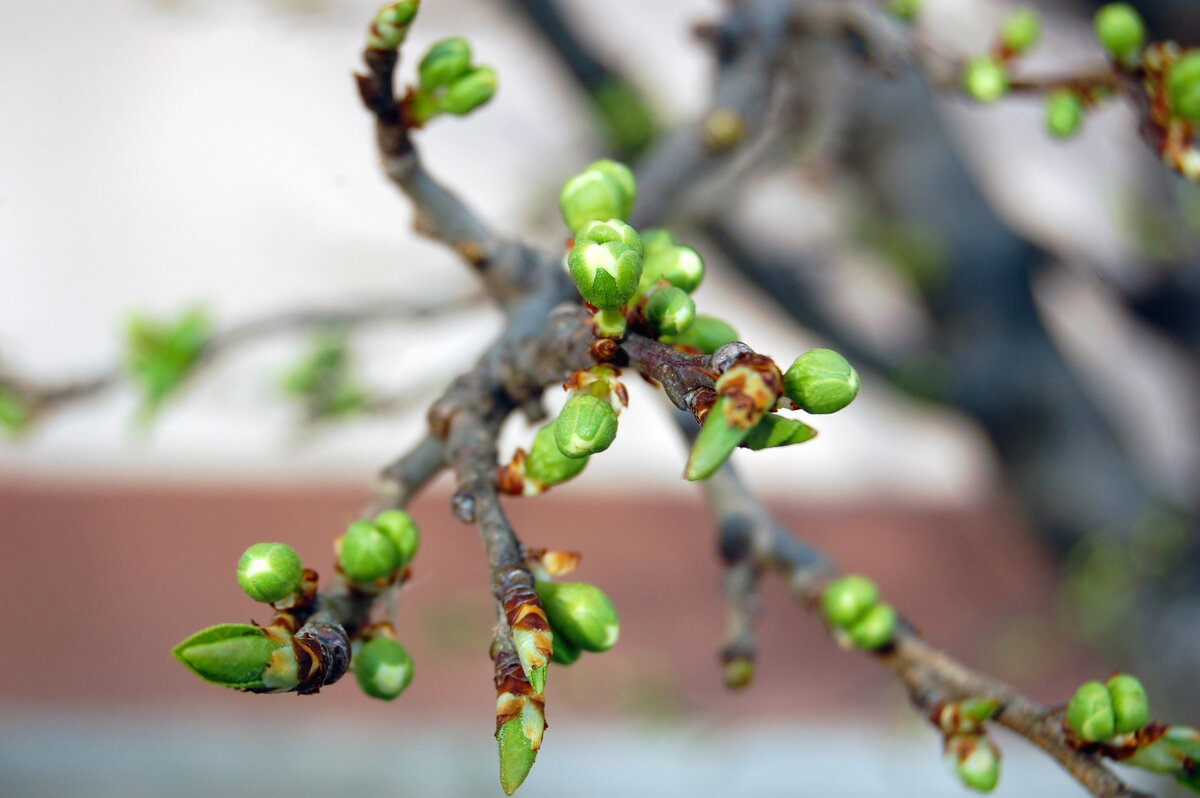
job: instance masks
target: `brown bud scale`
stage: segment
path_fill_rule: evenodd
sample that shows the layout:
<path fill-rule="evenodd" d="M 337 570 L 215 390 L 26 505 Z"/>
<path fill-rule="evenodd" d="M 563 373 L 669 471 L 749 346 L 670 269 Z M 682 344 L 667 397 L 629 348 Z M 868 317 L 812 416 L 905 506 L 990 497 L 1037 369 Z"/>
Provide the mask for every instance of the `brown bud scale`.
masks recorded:
<path fill-rule="evenodd" d="M 326 623 L 308 624 L 299 634 L 291 639 L 297 662 L 297 670 L 301 681 L 293 691 L 301 694 L 316 694 L 322 686 L 334 683 L 344 675 L 350 663 L 351 651 L 349 638 L 344 629 L 337 625 Z"/>

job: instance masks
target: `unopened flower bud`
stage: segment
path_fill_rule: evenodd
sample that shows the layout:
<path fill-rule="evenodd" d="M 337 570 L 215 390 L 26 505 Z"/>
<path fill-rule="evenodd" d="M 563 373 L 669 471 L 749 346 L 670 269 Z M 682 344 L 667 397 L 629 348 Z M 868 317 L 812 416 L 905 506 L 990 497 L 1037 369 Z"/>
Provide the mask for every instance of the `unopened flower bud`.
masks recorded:
<path fill-rule="evenodd" d="M 599 244 L 585 240 L 577 243 L 568 256 L 568 265 L 572 279 L 584 300 L 600 309 L 612 309 L 620 307 L 630 300 L 636 292 L 642 269 L 642 260 L 636 249 L 617 242 Z"/>
<path fill-rule="evenodd" d="M 994 103 L 1006 94 L 1009 88 L 1009 79 L 1004 66 L 997 60 L 989 56 L 981 56 L 971 60 L 964 69 L 962 75 L 962 83 L 967 94 L 978 102 L 988 104 Z"/>
<path fill-rule="evenodd" d="M 686 291 L 673 285 L 665 285 L 651 289 L 643 311 L 646 321 L 661 334 L 670 335 L 677 335 L 687 330 L 695 320 L 695 303 Z"/>
<path fill-rule="evenodd" d="M 380 513 L 374 520 L 374 525 L 387 536 L 395 546 L 400 555 L 400 568 L 411 562 L 419 547 L 420 539 L 418 527 L 408 514 L 402 510 L 392 509 Z"/>
<path fill-rule="evenodd" d="M 434 43 L 426 53 L 419 64 L 418 71 L 420 85 L 423 90 L 429 91 L 448 84 L 468 72 L 472 55 L 470 46 L 466 40 L 460 37 L 453 37 Z"/>
<path fill-rule="evenodd" d="M 552 628 L 556 631 L 556 641 L 559 634 L 581 650 L 595 652 L 607 651 L 617 642 L 619 634 L 619 620 L 614 606 L 599 588 L 589 583 L 575 582 L 554 583 L 542 581 L 537 583 L 535 587 Z"/>
<path fill-rule="evenodd" d="M 465 115 L 488 102 L 494 95 L 498 86 L 498 77 L 491 67 L 481 66 L 473 69 L 450 83 L 438 104 L 440 109 L 449 113 L 460 116 Z"/>
<path fill-rule="evenodd" d="M 1013 13 L 1006 21 L 1002 29 L 1002 40 L 1006 49 L 1015 54 L 1023 53 L 1034 45 L 1040 37 L 1040 20 L 1037 12 L 1029 8 L 1022 8 Z"/>
<path fill-rule="evenodd" d="M 561 411 L 555 424 L 555 440 L 559 450 L 566 456 L 574 458 L 584 457 L 606 450 L 615 439 L 618 423 L 616 414 L 609 402 L 592 395 L 578 395 L 568 400 Z"/>
<path fill-rule="evenodd" d="M 393 638 L 380 636 L 367 641 L 353 658 L 351 665 L 360 688 L 370 697 L 388 701 L 393 700 L 403 692 L 411 682 L 413 675 L 413 661 L 402 645 Z"/>
<path fill-rule="evenodd" d="M 946 762 L 967 788 L 982 792 L 991 792 L 998 782 L 1000 771 L 1000 757 L 999 752 L 989 738 L 983 735 L 951 735 L 946 742 Z"/>
<path fill-rule="evenodd" d="M 711 354 L 724 345 L 738 340 L 738 334 L 730 325 L 718 319 L 703 315 L 697 315 L 692 324 L 682 333 L 672 336 L 664 336 L 662 340 L 668 343 L 692 347 L 706 354 Z"/>
<path fill-rule="evenodd" d="M 1046 99 L 1045 106 L 1045 122 L 1047 131 L 1055 138 L 1067 138 L 1076 134 L 1081 126 L 1084 112 L 1082 104 L 1078 96 L 1072 91 L 1068 89 L 1060 89 L 1049 94 Z"/>
<path fill-rule="evenodd" d="M 1110 3 L 1100 8 L 1096 13 L 1094 19 L 1095 32 L 1104 49 L 1112 56 L 1121 62 L 1130 62 L 1137 54 L 1145 41 L 1145 26 L 1138 12 L 1127 3 Z"/>
<path fill-rule="evenodd" d="M 1168 78 L 1168 98 L 1172 112 L 1177 116 L 1194 123 L 1200 123 L 1200 50 L 1190 50 L 1171 65 Z"/>
<path fill-rule="evenodd" d="M 255 601 L 273 603 L 293 594 L 300 588 L 303 572 L 301 561 L 294 549 L 284 543 L 259 543 L 249 547 L 240 558 L 237 569 L 238 584 Z"/>
<path fill-rule="evenodd" d="M 264 675 L 270 670 L 274 660 L 286 660 L 291 653 L 290 643 L 272 638 L 265 629 L 247 624 L 222 624 L 197 632 L 173 648 L 174 657 L 203 680 L 230 688 L 255 691 L 265 691 L 286 685 L 264 683 Z M 291 663 L 294 676 L 294 656 Z"/>
<path fill-rule="evenodd" d="M 615 218 L 605 221 L 596 220 L 585 223 L 575 234 L 575 242 L 588 241 L 599 244 L 615 242 L 636 250 L 640 255 L 643 251 L 643 243 L 636 230 L 619 219 Z"/>
<path fill-rule="evenodd" d="M 536 434 L 525 461 L 525 476 L 539 485 L 547 487 L 569 480 L 579 474 L 587 464 L 587 457 L 570 457 L 562 453 L 557 444 L 555 431 L 556 421 L 542 427 Z"/>
<path fill-rule="evenodd" d="M 667 250 L 677 245 L 672 234 L 668 230 L 661 228 L 651 228 L 641 232 L 643 247 L 643 258 L 647 259 L 656 254 Z"/>
<path fill-rule="evenodd" d="M 870 651 L 878 650 L 888 645 L 892 641 L 897 623 L 897 616 L 894 608 L 887 604 L 879 603 L 871 607 L 861 619 L 851 625 L 847 630 L 850 641 L 857 648 Z"/>
<path fill-rule="evenodd" d="M 419 0 L 402 0 L 386 6 L 377 14 L 368 37 L 368 47 L 378 50 L 395 50 L 403 41 L 418 10 Z"/>
<path fill-rule="evenodd" d="M 615 161 L 603 160 L 595 162 L 565 183 L 560 194 L 559 202 L 564 221 L 573 233 L 591 220 L 627 219 L 631 212 L 636 195 L 636 186 L 632 173 L 626 166 Z"/>
<path fill-rule="evenodd" d="M 689 293 L 694 292 L 704 277 L 704 264 L 698 253 L 691 247 L 674 245 L 666 247 L 656 247 L 651 253 L 647 253 L 644 258 L 644 269 L 641 281 L 641 290 L 647 290 L 661 279 Z"/>
<path fill-rule="evenodd" d="M 1115 733 L 1116 728 L 1112 700 L 1107 688 L 1098 681 L 1083 683 L 1077 690 L 1068 705 L 1066 712 L 1066 724 L 1081 740 L 1092 742 L 1107 739 Z"/>
<path fill-rule="evenodd" d="M 796 359 L 784 375 L 784 386 L 786 395 L 807 412 L 814 414 L 828 414 L 841 410 L 853 401 L 859 391 L 859 376 L 853 367 L 839 354 L 831 350 L 818 348 L 810 350 Z"/>
<path fill-rule="evenodd" d="M 832 626 L 845 628 L 853 624 L 865 616 L 868 610 L 879 601 L 879 592 L 875 582 L 861 575 L 854 574 L 844 576 L 829 583 L 822 592 L 821 599 L 822 614 Z"/>
<path fill-rule="evenodd" d="M 373 582 L 387 577 L 398 569 L 401 561 L 400 552 L 389 536 L 370 522 L 358 521 L 349 525 L 341 541 L 338 560 L 342 572 L 349 581 L 361 585 L 368 585 Z"/>
<path fill-rule="evenodd" d="M 1106 686 L 1111 700 L 1116 733 L 1120 734 L 1140 731 L 1149 720 L 1149 709 L 1147 695 L 1143 686 L 1139 680 L 1129 674 L 1117 674 L 1107 681 Z"/>
<path fill-rule="evenodd" d="M 806 442 L 816 437 L 817 431 L 807 424 L 796 419 L 787 418 L 775 413 L 767 413 L 750 431 L 743 442 L 744 446 L 752 450 L 760 450 L 785 446 Z"/>

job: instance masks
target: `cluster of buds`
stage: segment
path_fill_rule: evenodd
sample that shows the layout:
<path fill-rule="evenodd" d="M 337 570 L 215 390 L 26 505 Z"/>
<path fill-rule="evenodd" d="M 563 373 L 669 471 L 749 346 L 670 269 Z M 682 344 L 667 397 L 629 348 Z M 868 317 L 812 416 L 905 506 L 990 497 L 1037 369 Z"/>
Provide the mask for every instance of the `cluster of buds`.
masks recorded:
<path fill-rule="evenodd" d="M 1023 8 L 1015 11 L 1003 23 L 996 41 L 990 53 L 971 59 L 964 68 L 962 75 L 963 86 L 968 95 L 980 103 L 990 104 L 996 102 L 1008 92 L 1010 85 L 1009 66 L 1013 59 L 1027 52 L 1038 42 L 1041 32 L 1040 19 L 1033 9 Z"/>
<path fill-rule="evenodd" d="M 126 341 L 125 370 L 141 390 L 142 400 L 139 415 L 143 422 L 148 422 L 167 398 L 179 389 L 198 363 L 211 339 L 211 322 L 205 314 L 199 311 L 191 311 L 174 323 L 153 320 L 141 315 L 131 315 L 126 328 Z"/>
<path fill-rule="evenodd" d="M 874 582 L 862 575 L 847 575 L 829 583 L 822 592 L 820 602 L 822 614 L 833 630 L 836 638 L 843 647 L 874 651 L 884 649 L 892 643 L 897 623 L 897 615 L 893 607 L 879 600 L 879 591 Z"/>
<path fill-rule="evenodd" d="M 349 585 L 362 592 L 377 593 L 391 586 L 414 557 L 419 545 L 419 530 L 408 514 L 400 510 L 388 510 L 381 513 L 372 521 L 355 521 L 348 526 L 343 536 L 334 541 L 338 570 Z"/>
<path fill-rule="evenodd" d="M 420 61 L 418 69 L 419 87 L 411 88 L 404 99 L 405 115 L 412 125 L 421 127 L 435 117 L 445 113 L 462 116 L 487 103 L 495 94 L 498 84 L 497 75 L 491 67 L 472 65 L 472 53 L 469 43 L 461 37 L 452 37 L 434 43 Z"/>
<path fill-rule="evenodd" d="M 969 699 L 962 701 L 938 704 L 930 714 L 930 720 L 944 734 L 944 758 L 947 765 L 967 788 L 982 792 L 989 792 L 997 785 L 1000 772 L 1000 753 L 985 732 L 984 723 L 995 716 L 999 708 L 999 702 L 994 699 Z"/>
<path fill-rule="evenodd" d="M 1064 719 L 1064 727 L 1074 739 L 1084 744 L 1097 743 L 1118 747 L 1125 742 L 1120 737 L 1137 733 L 1149 723 L 1149 708 L 1146 692 L 1139 680 L 1127 674 L 1116 674 L 1105 683 L 1094 681 L 1085 683 L 1078 688 L 1068 705 Z"/>
<path fill-rule="evenodd" d="M 283 394 L 302 402 L 309 420 L 335 420 L 354 416 L 365 410 L 370 402 L 370 395 L 358 384 L 353 375 L 353 360 L 344 329 L 334 328 L 319 332 L 314 337 L 310 350 L 303 359 L 284 375 L 280 386 Z"/>

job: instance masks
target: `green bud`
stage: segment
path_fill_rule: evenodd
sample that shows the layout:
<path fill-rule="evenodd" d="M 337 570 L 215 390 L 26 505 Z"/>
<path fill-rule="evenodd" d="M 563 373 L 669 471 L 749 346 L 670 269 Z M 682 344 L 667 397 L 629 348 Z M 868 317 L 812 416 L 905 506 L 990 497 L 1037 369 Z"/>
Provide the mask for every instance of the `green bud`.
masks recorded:
<path fill-rule="evenodd" d="M 656 247 L 652 253 L 648 252 L 644 258 L 644 269 L 641 281 L 641 290 L 646 291 L 661 279 L 689 293 L 694 292 L 704 277 L 704 264 L 697 252 L 690 247 L 674 245 L 665 247 Z"/>
<path fill-rule="evenodd" d="M 813 414 L 827 414 L 839 411 L 851 403 L 859 391 L 859 377 L 854 368 L 837 352 L 827 349 L 816 348 L 808 351 L 796 359 L 784 375 L 785 392 L 801 409 Z"/>
<path fill-rule="evenodd" d="M 580 657 L 582 653 L 580 649 L 568 640 L 566 636 L 552 628 L 553 636 L 553 649 L 551 659 L 552 662 L 562 665 L 570 665 L 577 661 Z"/>
<path fill-rule="evenodd" d="M 723 345 L 739 340 L 738 334 L 730 325 L 718 319 L 703 315 L 697 315 L 694 321 L 683 333 L 672 336 L 664 336 L 661 340 L 668 343 L 692 347 L 710 355 Z"/>
<path fill-rule="evenodd" d="M 1118 674 L 1108 680 L 1106 686 L 1111 700 L 1116 732 L 1120 734 L 1135 732 L 1143 728 L 1149 720 L 1149 712 L 1148 699 L 1143 685 L 1135 677 L 1125 674 Z"/>
<path fill-rule="evenodd" d="M 271 686 L 263 682 L 264 673 L 271 667 L 273 659 L 285 658 L 291 651 L 290 644 L 271 639 L 263 628 L 247 624 L 221 624 L 198 632 L 177 645 L 172 651 L 175 658 L 203 680 L 231 688 L 246 690 L 262 690 Z"/>
<path fill-rule="evenodd" d="M 564 221 L 573 234 L 589 221 L 616 219 L 627 219 L 631 212 L 636 196 L 636 186 L 633 176 L 628 167 L 614 161 L 602 160 L 589 165 L 584 171 L 566 181 L 560 194 L 559 202 Z"/>
<path fill-rule="evenodd" d="M 755 664 L 753 660 L 738 656 L 724 663 L 722 669 L 722 676 L 725 686 L 731 690 L 742 690 L 749 686 L 753 681 L 755 673 Z"/>
<path fill-rule="evenodd" d="M 418 550 L 420 539 L 418 527 L 408 514 L 401 510 L 394 509 L 381 512 L 374 520 L 374 525 L 388 537 L 395 546 L 400 555 L 400 568 L 410 563 Z"/>
<path fill-rule="evenodd" d="M 1082 123 L 1083 115 L 1083 106 L 1078 96 L 1072 91 L 1068 89 L 1061 89 L 1050 93 L 1047 97 L 1045 103 L 1045 122 L 1047 131 L 1051 136 L 1061 139 L 1071 137 L 1077 133 Z"/>
<path fill-rule="evenodd" d="M 994 103 L 1006 94 L 1009 88 L 1008 75 L 1003 65 L 993 57 L 981 56 L 971 60 L 964 69 L 962 75 L 962 84 L 968 95 L 979 102 L 987 104 Z"/>
<path fill-rule="evenodd" d="M 1110 55 L 1121 61 L 1128 61 L 1137 55 L 1145 40 L 1145 29 L 1143 21 L 1137 11 L 1127 3 L 1110 3 L 1100 8 L 1096 13 L 1094 19 L 1095 32 L 1101 44 Z"/>
<path fill-rule="evenodd" d="M 353 583 L 366 585 L 390 575 L 400 567 L 401 559 L 399 549 L 387 534 L 368 521 L 358 521 L 349 525 L 342 539 L 338 556 L 339 565 L 346 578 Z"/>
<path fill-rule="evenodd" d="M 633 155 L 640 154 L 651 142 L 655 134 L 654 118 L 649 108 L 635 90 L 622 80 L 614 78 L 604 81 L 590 89 L 591 100 L 608 133 L 609 141 L 618 152 Z"/>
<path fill-rule="evenodd" d="M 588 241 L 599 244 L 615 242 L 635 250 L 640 255 L 643 251 L 642 241 L 636 230 L 619 219 L 614 218 L 606 221 L 595 220 L 588 222 L 575 233 L 575 242 Z"/>
<path fill-rule="evenodd" d="M 498 77 L 491 67 L 481 66 L 454 80 L 447 88 L 439 103 L 439 109 L 460 116 L 465 115 L 488 102 L 494 95 L 498 86 Z"/>
<path fill-rule="evenodd" d="M 555 427 L 556 421 L 542 427 L 536 434 L 525 462 L 525 476 L 543 486 L 550 486 L 564 482 L 578 475 L 586 467 L 587 457 L 569 457 L 561 452 L 556 441 Z"/>
<path fill-rule="evenodd" d="M 365 694 L 371 697 L 388 701 L 395 700 L 407 687 L 413 678 L 413 662 L 409 654 L 400 643 L 389 637 L 375 637 L 365 643 L 359 651 L 354 655 L 351 666 L 358 684 Z"/>
<path fill-rule="evenodd" d="M 470 46 L 466 40 L 460 37 L 452 37 L 438 42 L 431 46 L 422 59 L 418 68 L 420 87 L 426 92 L 448 84 L 468 72 L 472 55 Z"/>
<path fill-rule="evenodd" d="M 1171 109 L 1175 115 L 1194 123 L 1200 123 L 1200 50 L 1190 50 L 1170 66 L 1168 78 L 1168 96 Z"/>
<path fill-rule="evenodd" d="M 636 249 L 617 242 L 599 244 L 585 240 L 576 243 L 568 256 L 568 265 L 572 279 L 584 300 L 600 309 L 618 308 L 628 302 L 636 292 L 642 269 L 642 260 Z"/>
<path fill-rule="evenodd" d="M 1023 53 L 1034 45 L 1040 37 L 1040 20 L 1037 12 L 1029 8 L 1022 8 L 1013 13 L 1006 21 L 1002 29 L 1002 40 L 1005 47 L 1011 52 L 1015 54 Z"/>
<path fill-rule="evenodd" d="M 403 0 L 384 7 L 377 15 L 368 37 L 368 47 L 378 50 L 395 50 L 403 41 L 418 10 L 419 0 Z"/>
<path fill-rule="evenodd" d="M 700 432 L 692 446 L 685 472 L 686 479 L 690 481 L 704 480 L 714 474 L 748 435 L 752 427 L 741 427 L 728 421 L 726 415 L 726 409 L 733 400 L 724 396 L 718 398 L 706 416 Z"/>
<path fill-rule="evenodd" d="M 299 556 L 290 546 L 282 543 L 259 543 L 249 547 L 240 558 L 237 569 L 238 584 L 255 601 L 270 603 L 282 600 L 299 590 L 302 580 L 303 570 Z"/>
<path fill-rule="evenodd" d="M 576 582 L 543 582 L 536 583 L 535 588 L 553 629 L 572 644 L 585 651 L 600 652 L 610 649 L 617 641 L 619 634 L 619 620 L 615 608 L 607 597 L 595 586 L 588 583 Z"/>
<path fill-rule="evenodd" d="M 815 429 L 801 421 L 784 417 L 774 413 L 767 413 L 750 431 L 743 442 L 745 447 L 755 451 L 807 442 L 816 437 L 817 433 Z"/>
<path fill-rule="evenodd" d="M 1000 771 L 1000 754 L 988 737 L 982 735 L 964 734 L 950 736 L 946 743 L 946 759 L 952 770 L 968 788 L 981 792 L 991 792 L 998 782 Z"/>
<path fill-rule="evenodd" d="M 879 601 L 879 591 L 874 582 L 862 575 L 847 575 L 833 581 L 826 586 L 821 596 L 821 610 L 826 620 L 833 626 L 842 628 L 849 627 L 864 617 L 870 608 Z"/>
<path fill-rule="evenodd" d="M 1066 723 L 1080 739 L 1091 742 L 1107 739 L 1115 733 L 1116 727 L 1111 696 L 1104 684 L 1092 680 L 1080 686 L 1069 703 L 1066 712 Z"/>
<path fill-rule="evenodd" d="M 23 431 L 33 419 L 33 413 L 24 400 L 19 394 L 0 385 L 0 429 L 7 435 L 16 435 Z"/>
<path fill-rule="evenodd" d="M 500 781 L 505 794 L 511 796 L 521 785 L 533 766 L 538 750 L 526 732 L 526 726 L 530 726 L 538 739 L 545 727 L 544 716 L 531 702 L 526 701 L 521 715 L 504 723 L 497 734 L 499 751 Z"/>
<path fill-rule="evenodd" d="M 671 285 L 652 288 L 643 311 L 646 320 L 661 334 L 676 335 L 687 330 L 695 320 L 696 313 L 695 303 L 685 290 Z"/>
<path fill-rule="evenodd" d="M 922 0 L 888 0 L 888 11 L 899 19 L 911 22 L 917 17 L 921 10 L 922 4 Z"/>
<path fill-rule="evenodd" d="M 850 641 L 856 648 L 872 651 L 885 647 L 892 641 L 897 622 L 897 616 L 894 609 L 889 604 L 879 603 L 871 607 L 862 618 L 850 626 L 847 630 Z"/>
<path fill-rule="evenodd" d="M 621 190 L 623 202 L 619 213 L 613 215 L 620 219 L 628 219 L 636 200 L 637 192 L 636 180 L 630 168 L 623 163 L 609 159 L 600 159 L 589 164 L 585 171 L 599 172 L 609 177 L 617 183 Z"/>
<path fill-rule="evenodd" d="M 618 423 L 616 413 L 608 401 L 592 395 L 579 395 L 568 400 L 559 415 L 555 427 L 555 441 L 560 452 L 568 457 L 581 458 L 606 450 L 615 439 Z"/>

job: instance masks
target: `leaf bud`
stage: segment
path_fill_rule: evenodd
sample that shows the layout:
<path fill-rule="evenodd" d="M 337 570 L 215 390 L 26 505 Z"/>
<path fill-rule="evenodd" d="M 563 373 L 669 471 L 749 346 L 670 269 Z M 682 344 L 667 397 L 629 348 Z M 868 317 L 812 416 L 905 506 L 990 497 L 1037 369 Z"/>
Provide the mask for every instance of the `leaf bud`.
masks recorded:
<path fill-rule="evenodd" d="M 418 527 L 407 513 L 398 509 L 391 509 L 383 512 L 376 516 L 373 524 L 388 537 L 395 546 L 400 555 L 400 568 L 410 563 L 418 550 L 420 539 Z"/>
<path fill-rule="evenodd" d="M 223 686 L 242 690 L 265 691 L 272 687 L 287 687 L 279 684 L 269 685 L 264 682 L 264 676 L 276 660 L 286 660 L 292 652 L 289 642 L 273 639 L 265 629 L 247 624 L 222 624 L 199 631 L 173 648 L 173 654 L 178 661 L 203 680 Z M 294 672 L 294 655 L 292 666 Z"/>
<path fill-rule="evenodd" d="M 731 326 L 724 322 L 711 316 L 697 315 L 692 324 L 683 332 L 677 335 L 662 337 L 663 342 L 692 347 L 706 354 L 711 354 L 724 345 L 738 340 L 738 334 Z"/>
<path fill-rule="evenodd" d="M 535 738 L 539 741 L 545 727 L 544 713 L 534 704 L 526 699 L 520 715 L 504 723 L 498 731 L 496 736 L 498 740 L 500 780 L 505 794 L 511 796 L 520 786 L 526 778 L 536 759 L 538 748 L 534 743 Z"/>
<path fill-rule="evenodd" d="M 588 583 L 578 582 L 564 582 L 560 583 L 541 581 L 535 587 L 549 621 L 556 634 L 556 642 L 559 634 L 582 651 L 601 652 L 609 649 L 617 642 L 619 634 L 619 620 L 614 606 L 598 587 Z"/>
<path fill-rule="evenodd" d="M 1200 761 L 1200 732 L 1193 728 L 1173 725 L 1168 727 L 1162 737 L 1149 745 L 1138 749 L 1126 762 L 1154 772 L 1175 774 L 1181 777 L 1188 774 L 1194 770 L 1193 762 Z"/>
<path fill-rule="evenodd" d="M 1149 709 L 1147 695 L 1143 686 L 1137 678 L 1126 674 L 1116 674 L 1107 681 L 1106 686 L 1111 700 L 1116 733 L 1121 734 L 1135 732 L 1143 728 L 1149 720 Z"/>
<path fill-rule="evenodd" d="M 494 95 L 498 86 L 498 77 L 491 67 L 479 66 L 450 83 L 438 104 L 439 109 L 458 116 L 465 115 L 488 102 Z"/>
<path fill-rule="evenodd" d="M 389 576 L 399 568 L 401 560 L 399 549 L 387 534 L 368 521 L 357 521 L 350 524 L 341 540 L 338 556 L 338 562 L 342 572 L 350 582 L 361 585 L 368 585 Z"/>
<path fill-rule="evenodd" d="M 878 650 L 888 645 L 892 641 L 897 623 L 897 616 L 895 610 L 889 604 L 879 603 L 871 607 L 861 619 L 856 622 L 847 629 L 850 642 L 857 648 L 870 651 Z"/>
<path fill-rule="evenodd" d="M 403 646 L 392 637 L 380 636 L 368 640 L 354 656 L 351 665 L 358 684 L 364 693 L 370 697 L 388 701 L 395 700 L 407 687 L 413 678 L 413 661 Z"/>
<path fill-rule="evenodd" d="M 1068 705 L 1065 718 L 1066 725 L 1083 741 L 1093 742 L 1109 738 L 1115 733 L 1116 727 L 1112 700 L 1107 688 L 1097 680 L 1080 685 Z"/>
<path fill-rule="evenodd" d="M 1194 123 L 1200 123 L 1200 50 L 1190 50 L 1171 65 L 1168 77 L 1168 99 L 1172 112 L 1177 116 Z"/>
<path fill-rule="evenodd" d="M 568 457 L 581 458 L 606 450 L 615 439 L 618 423 L 616 414 L 609 402 L 596 396 L 584 394 L 573 397 L 566 402 L 555 424 L 555 441 L 560 452 Z"/>
<path fill-rule="evenodd" d="M 404 40 L 411 24 L 417 13 L 420 0 L 401 0 L 384 7 L 377 15 L 368 36 L 368 48 L 379 50 L 395 50 Z"/>
<path fill-rule="evenodd" d="M 1127 62 L 1133 59 L 1141 48 L 1145 39 L 1145 27 L 1141 17 L 1135 9 L 1127 3 L 1110 3 L 1101 7 L 1094 16 L 1094 26 L 1097 37 L 1106 51 L 1119 61 Z"/>
<path fill-rule="evenodd" d="M 853 574 L 844 576 L 829 583 L 821 594 L 821 610 L 826 620 L 835 627 L 848 627 L 864 617 L 869 609 L 879 601 L 879 592 L 876 584 L 865 576 Z"/>
<path fill-rule="evenodd" d="M 643 252 L 643 242 L 635 229 L 619 219 L 615 218 L 606 221 L 594 220 L 586 223 L 575 234 L 575 240 L 577 244 L 581 241 L 589 241 L 599 244 L 615 242 L 635 250 L 640 256 Z"/>
<path fill-rule="evenodd" d="M 967 788 L 982 792 L 991 792 L 998 782 L 1000 771 L 1000 754 L 989 738 L 983 735 L 963 734 L 949 736 L 946 741 L 946 762 Z"/>
<path fill-rule="evenodd" d="M 716 472 L 749 433 L 753 426 L 744 427 L 730 421 L 727 410 L 733 406 L 733 398 L 721 395 L 715 402 L 705 418 L 699 434 L 693 444 L 686 467 L 685 476 L 687 480 L 694 481 L 706 479 Z"/>
<path fill-rule="evenodd" d="M 689 293 L 694 292 L 704 277 L 704 264 L 698 253 L 691 247 L 674 245 L 667 247 L 656 247 L 651 253 L 647 253 L 644 258 L 644 269 L 641 281 L 641 290 L 646 291 L 661 279 Z"/>
<path fill-rule="evenodd" d="M 246 594 L 256 601 L 267 603 L 279 601 L 296 592 L 301 586 L 303 570 L 300 558 L 294 549 L 284 543 L 258 543 L 249 547 L 240 558 L 237 568 L 238 583 Z"/>
<path fill-rule="evenodd" d="M 962 84 L 968 95 L 980 103 L 993 104 L 1006 94 L 1009 88 L 1009 79 L 1004 66 L 997 60 L 989 56 L 981 56 L 973 59 L 967 64 L 962 73 Z"/>
<path fill-rule="evenodd" d="M 1084 113 L 1082 104 L 1076 93 L 1068 89 L 1061 89 L 1051 92 L 1047 97 L 1045 103 L 1045 123 L 1048 133 L 1052 136 L 1060 139 L 1069 138 L 1077 133 L 1082 123 Z"/>
<path fill-rule="evenodd" d="M 584 300 L 600 309 L 611 309 L 618 308 L 630 300 L 636 292 L 642 269 L 642 260 L 636 249 L 614 241 L 600 244 L 584 240 L 577 242 L 568 256 L 568 265 L 571 277 Z"/>
<path fill-rule="evenodd" d="M 787 418 L 774 413 L 767 413 L 750 431 L 743 442 L 745 447 L 754 451 L 785 446 L 806 442 L 816 437 L 817 431 L 807 424 L 796 419 Z"/>
<path fill-rule="evenodd" d="M 469 72 L 472 53 L 469 43 L 461 37 L 453 37 L 439 41 L 432 45 L 421 60 L 418 69 L 420 87 L 426 92 L 448 84 Z"/>
<path fill-rule="evenodd" d="M 673 285 L 659 286 L 651 289 L 643 310 L 646 321 L 661 334 L 676 335 L 688 329 L 695 320 L 695 303 L 686 291 Z"/>
<path fill-rule="evenodd" d="M 1011 14 L 1003 25 L 1001 37 L 1004 47 L 1013 54 L 1020 54 L 1031 48 L 1038 40 L 1040 36 L 1040 19 L 1036 11 L 1030 8 L 1021 8 Z"/>
<path fill-rule="evenodd" d="M 566 181 L 560 194 L 559 202 L 564 221 L 573 233 L 591 220 L 627 219 L 631 212 L 636 195 L 636 185 L 631 171 L 625 165 L 609 160 L 601 160 L 590 165 L 582 172 Z"/>
<path fill-rule="evenodd" d="M 541 486 L 548 487 L 568 480 L 579 474 L 586 467 L 587 457 L 569 457 L 561 452 L 556 441 L 555 427 L 557 422 L 551 422 L 540 429 L 535 436 L 524 465 L 526 476 Z"/>
<path fill-rule="evenodd" d="M 837 352 L 827 349 L 816 348 L 808 351 L 797 358 L 784 374 L 784 387 L 786 395 L 805 411 L 814 414 L 827 414 L 839 411 L 851 403 L 859 391 L 859 376 L 853 367 Z"/>

